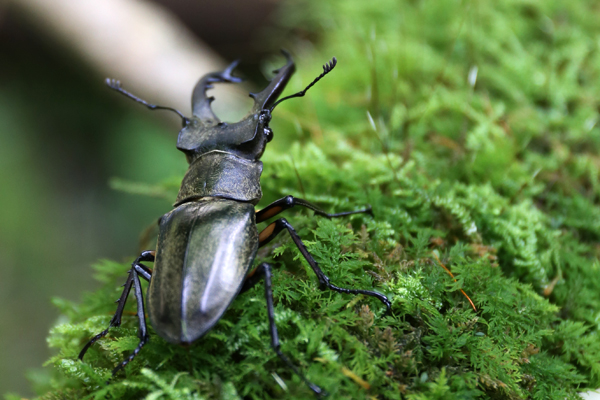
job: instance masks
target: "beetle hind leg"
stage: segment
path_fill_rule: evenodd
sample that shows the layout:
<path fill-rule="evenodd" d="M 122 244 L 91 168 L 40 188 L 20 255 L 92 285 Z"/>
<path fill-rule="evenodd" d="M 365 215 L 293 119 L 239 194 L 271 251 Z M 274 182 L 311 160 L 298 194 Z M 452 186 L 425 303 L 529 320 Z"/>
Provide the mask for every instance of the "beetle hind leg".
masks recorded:
<path fill-rule="evenodd" d="M 139 282 L 139 276 L 150 281 L 151 274 L 151 270 L 144 266 L 139 262 L 146 261 L 152 262 L 155 258 L 155 251 L 145 251 L 132 263 L 132 267 L 129 271 L 129 275 L 124 285 L 123 291 L 120 297 L 117 301 L 118 304 L 117 309 L 109 324 L 108 328 L 93 337 L 84 347 L 79 354 L 78 359 L 82 360 L 89 348 L 98 340 L 107 335 L 111 327 L 119 327 L 121 324 L 121 320 L 127 299 L 133 286 L 135 289 L 135 293 L 138 298 L 138 317 L 140 316 L 139 307 L 141 296 L 141 286 Z M 143 301 L 142 303 L 142 313 L 144 330 L 144 335 L 148 336 L 143 311 Z M 136 349 L 133 353 L 137 354 L 140 349 Z M 140 320 L 140 328 L 142 323 L 142 320 Z M 139 291 L 140 296 L 137 295 Z M 117 367 L 117 370 L 121 368 Z"/>
<path fill-rule="evenodd" d="M 271 340 L 271 345 L 274 350 L 280 359 L 318 396 L 322 396 L 326 395 L 326 392 L 318 386 L 309 381 L 287 357 L 281 351 L 277 328 L 275 322 L 275 317 L 273 301 L 272 282 L 272 268 L 270 264 L 266 263 L 263 263 L 258 266 L 246 280 L 242 288 L 241 292 L 244 292 L 256 285 L 261 278 L 263 278 L 265 283 L 265 293 L 270 330 Z"/>

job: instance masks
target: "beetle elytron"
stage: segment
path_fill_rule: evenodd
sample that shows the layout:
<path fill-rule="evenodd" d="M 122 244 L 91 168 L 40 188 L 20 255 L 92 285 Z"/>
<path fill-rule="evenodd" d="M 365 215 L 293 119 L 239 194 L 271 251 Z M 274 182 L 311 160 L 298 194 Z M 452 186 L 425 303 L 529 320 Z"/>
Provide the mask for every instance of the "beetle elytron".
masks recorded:
<path fill-rule="evenodd" d="M 133 262 L 115 313 L 107 329 L 94 337 L 86 344 L 79 355 L 80 360 L 92 344 L 107 334 L 110 328 L 120 326 L 125 303 L 132 287 L 136 296 L 140 343 L 132 354 L 114 369 L 113 375 L 131 361 L 149 340 L 140 277 L 150 282 L 147 296 L 148 316 L 156 332 L 167 341 L 178 344 L 189 344 L 200 338 L 215 325 L 238 294 L 247 290 L 264 277 L 272 347 L 280 358 L 318 395 L 323 393 L 322 389 L 309 382 L 281 351 L 275 322 L 271 282 L 272 267 L 267 262 L 250 271 L 258 248 L 268 243 L 282 230 L 286 230 L 318 277 L 321 289 L 329 289 L 339 292 L 374 296 L 390 308 L 387 297 L 375 291 L 340 288 L 332 284 L 309 253 L 292 226 L 283 218 L 276 220 L 259 233 L 256 225 L 294 206 L 307 207 L 319 215 L 329 218 L 364 212 L 371 213 L 370 209 L 332 214 L 328 214 L 304 200 L 287 196 L 256 212 L 254 208 L 262 196 L 259 179 L 262 171 L 262 164 L 259 160 L 273 134 L 269 126 L 273 109 L 283 100 L 304 96 L 305 92 L 335 67 L 336 59 L 323 66 L 324 72 L 302 91 L 277 101 L 294 71 L 295 67 L 290 55 L 284 52 L 287 62 L 263 91 L 250 95 L 254 100 L 254 105 L 249 115 L 239 122 L 232 124 L 221 122 L 213 112 L 210 105 L 213 99 L 205 94 L 213 83 L 242 81 L 232 75 L 236 61 L 222 72 L 205 75 L 197 84 L 192 95 L 193 118 L 187 118 L 175 109 L 149 104 L 122 89 L 118 81 L 107 79 L 107 86 L 152 109 L 166 109 L 177 113 L 182 119 L 183 127 L 178 136 L 177 148 L 184 152 L 190 165 L 184 178 L 173 209 L 159 220 L 159 237 L 156 251 L 145 251 Z M 154 270 L 149 269 L 141 262 L 154 262 Z"/>

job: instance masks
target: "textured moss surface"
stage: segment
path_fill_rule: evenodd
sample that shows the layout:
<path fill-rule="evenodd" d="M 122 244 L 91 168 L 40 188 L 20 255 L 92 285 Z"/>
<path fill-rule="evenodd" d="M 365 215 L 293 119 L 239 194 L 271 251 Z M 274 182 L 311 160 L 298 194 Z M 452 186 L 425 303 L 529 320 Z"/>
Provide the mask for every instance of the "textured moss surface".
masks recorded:
<path fill-rule="evenodd" d="M 409 1 L 318 0 L 284 5 L 277 37 L 293 32 L 290 47 L 300 65 L 288 91 L 301 89 L 332 54 L 339 58 L 338 68 L 303 99 L 286 102 L 275 111 L 273 125 L 275 137 L 264 157 L 263 204 L 288 194 L 308 199 L 328 210 L 343 211 L 371 204 L 375 217 L 356 215 L 343 220 L 322 220 L 301 209 L 286 214 L 332 281 L 340 286 L 376 289 L 388 295 L 393 301 L 393 315 L 384 316 L 381 304 L 372 299 L 319 291 L 315 277 L 287 236 L 282 235 L 258 256 L 279 266 L 274 277 L 277 322 L 285 353 L 334 399 L 450 399 L 454 398 L 555 399 L 577 398 L 576 392 L 600 386 L 600 183 L 600 131 L 598 124 L 600 81 L 600 11 L 596 2 L 488 1 Z M 49 342 L 58 352 L 49 362 L 57 371 L 51 381 L 37 382 L 44 399 L 82 398 L 215 399 L 311 398 L 311 392 L 281 363 L 271 348 L 262 286 L 240 296 L 213 331 L 190 349 L 169 345 L 156 335 L 133 363 L 107 387 L 105 383 L 113 367 L 137 346 L 136 317 L 128 313 L 122 325 L 90 350 L 84 364 L 75 359 L 85 340 L 107 326 L 128 265 L 105 261 L 95 266 L 102 288 L 76 304 L 54 300 L 66 318 L 50 332 Z M 153 187 L 117 182 L 124 189 L 174 199 L 181 176 Z M 473 300 L 475 311 L 461 290 Z"/>

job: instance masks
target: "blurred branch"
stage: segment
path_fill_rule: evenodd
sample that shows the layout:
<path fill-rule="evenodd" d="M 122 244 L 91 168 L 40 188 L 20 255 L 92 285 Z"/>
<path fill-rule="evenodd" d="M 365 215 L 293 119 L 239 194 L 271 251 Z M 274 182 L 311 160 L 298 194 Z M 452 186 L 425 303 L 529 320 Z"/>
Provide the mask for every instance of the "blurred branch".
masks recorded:
<path fill-rule="evenodd" d="M 149 1 L 135 0 L 7 0 L 31 19 L 34 24 L 77 53 L 102 75 L 121 80 L 126 88 L 151 102 L 174 107 L 189 115 L 191 92 L 199 77 L 206 73 L 222 69 L 227 63 L 186 29 L 183 23 L 168 10 Z M 241 103 L 235 99 L 236 89 L 230 86 L 226 89 L 219 91 L 219 98 L 231 107 Z"/>

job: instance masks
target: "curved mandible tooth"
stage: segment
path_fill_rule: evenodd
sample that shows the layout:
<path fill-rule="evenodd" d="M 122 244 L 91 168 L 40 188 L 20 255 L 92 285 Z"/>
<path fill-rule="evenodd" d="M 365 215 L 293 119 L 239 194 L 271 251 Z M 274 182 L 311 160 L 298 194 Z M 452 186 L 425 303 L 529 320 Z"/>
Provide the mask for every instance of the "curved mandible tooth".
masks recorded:
<path fill-rule="evenodd" d="M 287 61 L 285 65 L 274 71 L 276 74 L 265 89 L 258 93 L 250 93 L 250 97 L 254 99 L 255 103 L 253 109 L 253 114 L 263 109 L 268 109 L 277 99 L 281 94 L 295 70 L 295 65 L 289 53 L 285 50 L 281 50 Z"/>
<path fill-rule="evenodd" d="M 212 88 L 214 83 L 237 83 L 242 81 L 242 79 L 232 75 L 233 70 L 235 69 L 240 60 L 236 60 L 229 65 L 224 71 L 209 73 L 201 78 L 195 87 L 192 96 L 192 105 L 193 115 L 202 121 L 206 125 L 217 125 L 220 121 L 213 111 L 212 112 L 211 104 L 214 99 L 214 97 L 206 95 L 206 91 Z"/>

